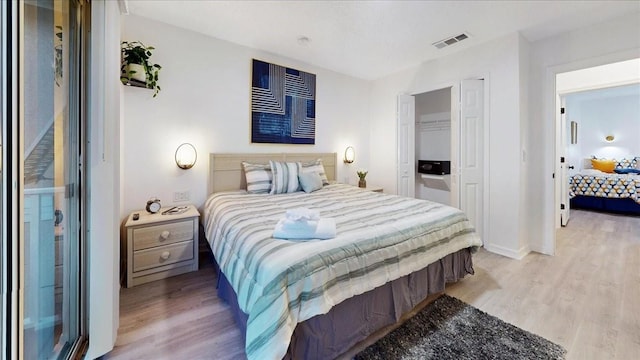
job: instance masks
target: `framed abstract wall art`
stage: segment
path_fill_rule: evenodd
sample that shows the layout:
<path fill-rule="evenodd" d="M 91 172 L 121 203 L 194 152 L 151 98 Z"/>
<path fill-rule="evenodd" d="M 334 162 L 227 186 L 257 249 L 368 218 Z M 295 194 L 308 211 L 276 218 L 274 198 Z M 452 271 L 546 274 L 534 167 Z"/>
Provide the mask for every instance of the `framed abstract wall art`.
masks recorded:
<path fill-rule="evenodd" d="M 252 68 L 252 124 L 251 133 L 252 143 L 307 144 L 315 144 L 315 109 L 316 75 L 293 69 L 253 59 Z"/>

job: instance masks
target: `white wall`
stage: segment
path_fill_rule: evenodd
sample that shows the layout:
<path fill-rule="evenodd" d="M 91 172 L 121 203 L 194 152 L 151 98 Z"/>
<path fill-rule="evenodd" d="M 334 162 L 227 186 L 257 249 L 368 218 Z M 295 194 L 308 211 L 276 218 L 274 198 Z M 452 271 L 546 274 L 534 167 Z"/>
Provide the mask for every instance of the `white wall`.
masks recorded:
<path fill-rule="evenodd" d="M 492 250 L 513 257 L 520 257 L 527 253 L 526 246 L 522 246 L 519 236 L 521 189 L 520 157 L 521 149 L 520 74 L 520 44 L 522 40 L 517 33 L 462 52 L 424 63 L 417 67 L 374 81 L 372 94 L 371 137 L 371 157 L 377 160 L 371 167 L 371 175 L 382 179 L 385 189 L 396 189 L 395 173 L 397 152 L 395 139 L 396 127 L 396 95 L 402 92 L 415 93 L 446 87 L 468 78 L 485 78 L 485 96 L 488 101 L 485 110 L 485 124 L 488 134 L 488 141 L 485 148 L 485 170 L 490 176 L 485 186 L 487 195 L 485 206 L 485 217 L 488 217 L 483 240 Z"/>
<path fill-rule="evenodd" d="M 416 139 L 416 159 L 429 160 L 451 160 L 451 130 L 450 123 L 445 127 L 438 129 L 424 129 L 420 126 L 422 121 L 427 121 L 431 117 L 446 118 L 450 121 L 451 117 L 450 113 L 451 109 L 451 88 L 445 88 L 437 90 L 415 95 Z"/>
<path fill-rule="evenodd" d="M 132 210 L 143 208 L 149 197 L 160 197 L 164 206 L 172 204 L 174 191 L 190 191 L 191 201 L 200 208 L 207 197 L 208 153 L 214 152 L 338 152 L 338 180 L 349 180 L 352 184 L 357 181 L 356 168 L 369 168 L 369 108 L 370 82 L 343 75 L 272 54 L 241 46 L 155 21 L 133 15 L 124 17 L 122 40 L 138 40 L 155 47 L 152 60 L 162 66 L 159 83 L 163 89 L 155 99 L 147 89 L 124 87 L 124 109 L 123 182 L 124 202 L 122 219 Z M 251 58 L 258 59 L 316 74 L 317 88 L 316 127 L 316 145 L 271 145 L 250 143 Z M 178 168 L 174 161 L 175 148 L 182 142 L 190 142 L 197 148 L 198 160 L 194 168 L 186 171 Z M 356 153 L 356 162 L 348 166 L 340 162 L 347 145 L 354 146 Z M 366 179 L 372 183 L 378 183 L 376 176 L 371 173 Z"/>
<path fill-rule="evenodd" d="M 88 312 L 89 316 L 88 323 L 90 338 L 86 358 L 91 359 L 99 357 L 112 349 L 115 343 L 119 324 L 119 318 L 120 200 L 120 95 L 119 68 L 120 50 L 120 13 L 116 1 L 91 1 L 92 10 L 91 53 L 91 105 L 89 117 L 89 157 L 86 166 L 89 179 L 89 187 L 87 191 L 89 207 L 88 230 Z"/>
<path fill-rule="evenodd" d="M 640 57 L 640 33 L 637 28 L 640 21 L 640 13 L 633 13 L 619 18 L 539 41 L 531 44 L 530 57 L 529 113 L 530 125 L 528 133 L 528 141 L 530 145 L 528 168 L 529 179 L 528 190 L 536 196 L 529 197 L 529 207 L 536 210 L 531 213 L 527 223 L 530 236 L 530 245 L 533 251 L 554 254 L 555 232 L 554 218 L 555 208 L 554 194 L 555 138 L 555 74 Z"/>
<path fill-rule="evenodd" d="M 451 160 L 451 128 L 450 126 L 437 129 L 424 129 L 418 122 L 416 125 L 416 160 Z M 446 116 L 448 117 L 450 123 L 450 112 Z"/>
<path fill-rule="evenodd" d="M 566 97 L 566 113 L 567 121 L 577 121 L 579 130 L 578 143 L 574 145 L 577 149 L 575 163 L 570 163 L 578 169 L 582 166 L 582 159 L 594 156 L 601 158 L 610 158 L 619 159 L 640 156 L 640 97 L 640 84 L 569 94 Z M 612 134 L 616 139 L 612 142 L 607 142 L 604 138 Z"/>

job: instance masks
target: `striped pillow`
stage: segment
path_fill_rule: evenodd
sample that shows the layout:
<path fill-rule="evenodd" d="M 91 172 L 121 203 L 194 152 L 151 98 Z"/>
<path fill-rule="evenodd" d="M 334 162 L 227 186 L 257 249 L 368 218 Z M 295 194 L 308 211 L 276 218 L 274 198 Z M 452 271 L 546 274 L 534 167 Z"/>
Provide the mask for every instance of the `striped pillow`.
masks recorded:
<path fill-rule="evenodd" d="M 323 165 L 322 159 L 318 159 L 312 162 L 304 163 L 300 163 L 301 171 L 302 173 L 311 172 L 317 172 L 320 176 L 322 180 L 322 186 L 330 185 Z"/>
<path fill-rule="evenodd" d="M 272 184 L 272 179 L 273 177 L 270 165 L 266 164 L 254 164 L 243 162 L 242 163 L 244 169 L 247 186 L 247 192 L 257 194 L 266 194 L 270 192 Z"/>
<path fill-rule="evenodd" d="M 299 163 L 291 162 L 270 161 L 270 165 L 272 170 L 273 178 L 270 194 L 292 193 L 300 190 L 298 175 L 300 167 L 299 168 Z"/>

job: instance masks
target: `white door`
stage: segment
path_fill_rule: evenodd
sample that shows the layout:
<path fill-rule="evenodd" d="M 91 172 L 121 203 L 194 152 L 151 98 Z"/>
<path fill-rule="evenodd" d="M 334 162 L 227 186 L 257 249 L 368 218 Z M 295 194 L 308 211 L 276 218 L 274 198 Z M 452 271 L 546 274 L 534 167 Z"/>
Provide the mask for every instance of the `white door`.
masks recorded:
<path fill-rule="evenodd" d="M 484 139 L 483 122 L 484 106 L 483 94 L 484 80 L 462 80 L 460 87 L 460 116 L 459 129 L 460 133 L 459 160 L 459 197 L 460 209 L 464 211 L 479 234 L 483 234 L 483 157 Z"/>
<path fill-rule="evenodd" d="M 457 208 L 460 208 L 460 193 L 459 182 L 460 172 L 459 168 L 460 156 L 460 110 L 459 106 L 460 102 L 460 88 L 458 84 L 451 87 L 451 147 L 450 152 L 451 156 L 450 159 L 451 163 L 450 186 L 450 205 Z"/>
<path fill-rule="evenodd" d="M 559 174 L 561 198 L 560 209 L 560 222 L 561 226 L 567 226 L 570 216 L 569 180 L 569 174 L 568 169 L 569 163 L 567 155 L 568 155 L 568 148 L 570 141 L 570 132 L 568 129 L 568 125 L 565 110 L 565 99 L 563 95 L 560 99 L 560 108 L 559 112 L 560 124 L 560 144 L 558 153 L 559 159 Z"/>
<path fill-rule="evenodd" d="M 410 95 L 399 95 L 397 101 L 397 147 L 398 151 L 397 188 L 397 194 L 401 196 L 411 197 L 415 197 L 415 98 Z"/>

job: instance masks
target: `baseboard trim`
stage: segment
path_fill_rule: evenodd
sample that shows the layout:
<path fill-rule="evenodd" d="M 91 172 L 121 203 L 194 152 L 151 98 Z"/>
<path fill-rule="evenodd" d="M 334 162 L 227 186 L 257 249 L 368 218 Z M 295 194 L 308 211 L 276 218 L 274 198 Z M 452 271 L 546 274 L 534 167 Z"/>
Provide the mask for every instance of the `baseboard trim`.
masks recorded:
<path fill-rule="evenodd" d="M 496 245 L 489 244 L 485 244 L 484 247 L 487 251 L 511 258 L 519 260 L 523 259 L 525 256 L 531 252 L 530 248 L 528 246 L 524 246 L 517 250 L 515 250 L 508 248 Z"/>

